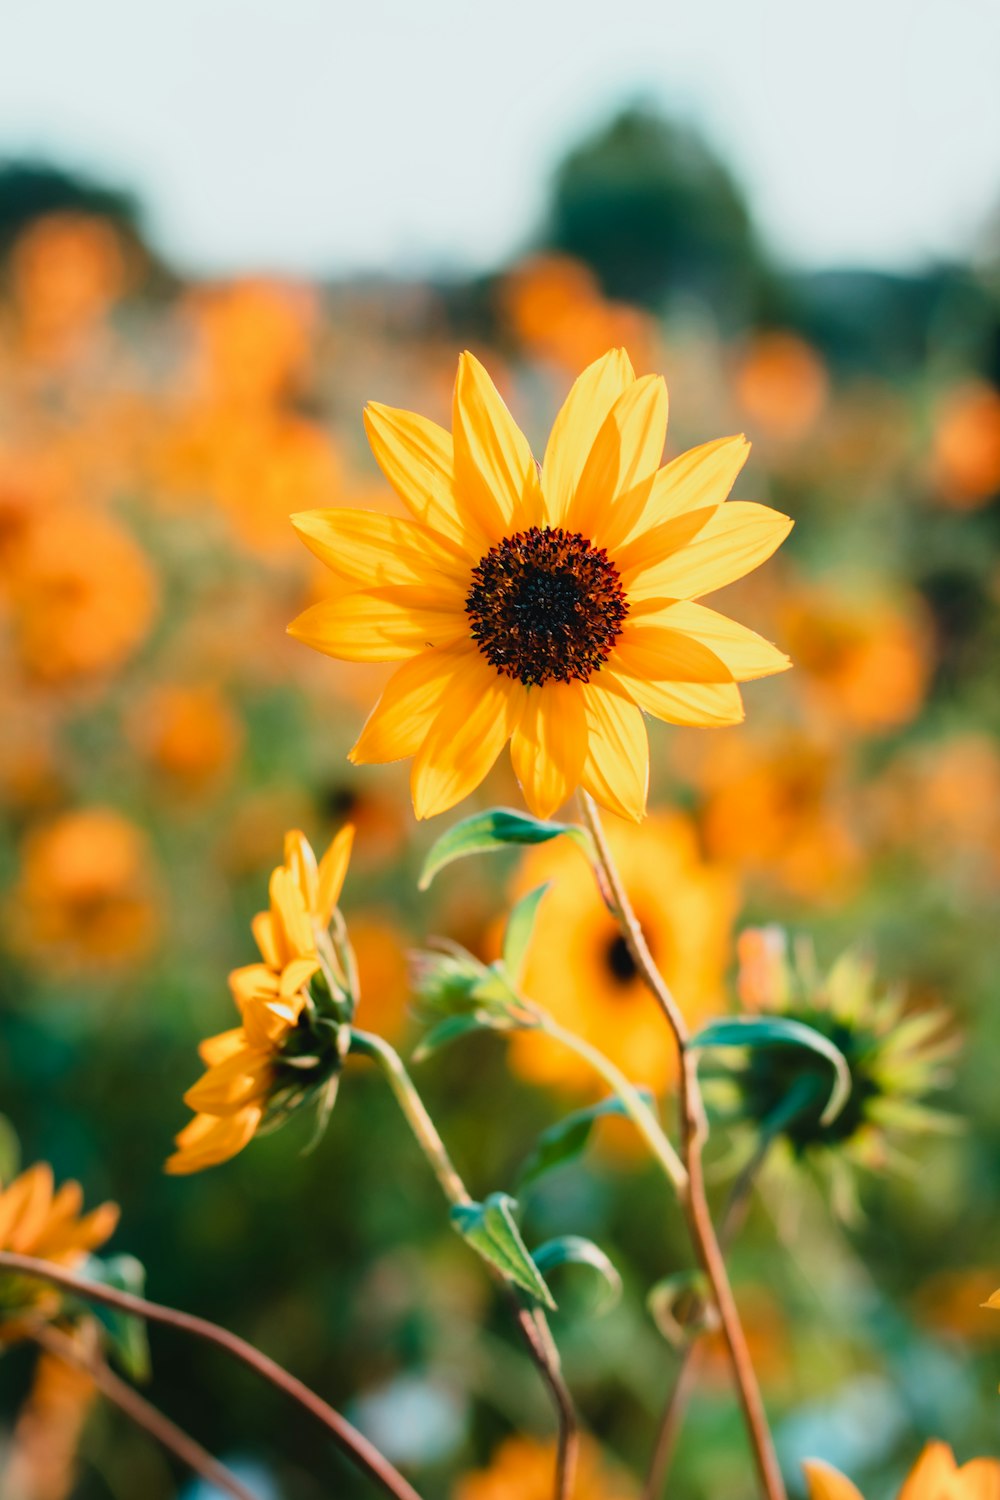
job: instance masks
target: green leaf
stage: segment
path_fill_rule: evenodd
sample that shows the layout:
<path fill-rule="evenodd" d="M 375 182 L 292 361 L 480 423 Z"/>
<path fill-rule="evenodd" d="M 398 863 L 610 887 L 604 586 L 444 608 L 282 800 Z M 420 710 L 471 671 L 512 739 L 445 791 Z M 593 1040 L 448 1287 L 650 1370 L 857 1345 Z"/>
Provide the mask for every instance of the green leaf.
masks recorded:
<path fill-rule="evenodd" d="M 567 1115 L 545 1131 L 538 1139 L 534 1149 L 519 1173 L 518 1186 L 523 1188 L 553 1169 L 577 1158 L 586 1147 L 594 1124 L 599 1117 L 609 1115 L 628 1115 L 621 1099 L 613 1095 L 596 1104 Z M 638 1087 L 637 1091 L 651 1109 L 656 1110 L 655 1096 L 647 1089 Z"/>
<path fill-rule="evenodd" d="M 567 1235 L 547 1241 L 532 1252 L 532 1257 L 537 1268 L 543 1273 L 561 1265 L 574 1264 L 589 1267 L 599 1276 L 602 1284 L 601 1292 L 593 1310 L 598 1315 L 608 1311 L 618 1302 L 622 1293 L 622 1279 L 616 1268 L 604 1251 L 589 1239 L 572 1235 Z"/>
<path fill-rule="evenodd" d="M 94 1304 L 90 1309 L 105 1328 L 110 1351 L 125 1373 L 134 1381 L 145 1382 L 150 1378 L 151 1364 L 145 1320 L 114 1308 Z M 105 1258 L 90 1256 L 85 1262 L 82 1273 L 90 1280 L 111 1288 L 142 1297 L 145 1289 L 145 1268 L 139 1260 L 129 1254 Z"/>
<path fill-rule="evenodd" d="M 687 1044 L 700 1050 L 718 1047 L 763 1047 L 779 1045 L 803 1047 L 823 1057 L 830 1062 L 834 1072 L 833 1086 L 820 1123 L 826 1126 L 837 1118 L 849 1099 L 852 1089 L 850 1070 L 844 1055 L 826 1036 L 801 1022 L 778 1016 L 752 1016 L 733 1018 L 723 1018 L 709 1022 Z"/>
<path fill-rule="evenodd" d="M 557 1305 L 521 1237 L 513 1214 L 517 1206 L 514 1199 L 503 1193 L 493 1193 L 482 1203 L 455 1206 L 450 1213 L 455 1228 L 480 1256 L 500 1271 L 506 1279 L 512 1282 L 551 1310 Z"/>
<path fill-rule="evenodd" d="M 0 1184 L 7 1185 L 18 1175 L 21 1158 L 21 1150 L 19 1138 L 11 1121 L 4 1115 L 0 1115 Z"/>
<path fill-rule="evenodd" d="M 647 1307 L 660 1333 L 674 1349 L 681 1350 L 703 1333 L 718 1326 L 718 1314 L 712 1301 L 707 1277 L 699 1269 L 676 1273 L 657 1282 L 647 1294 Z"/>
<path fill-rule="evenodd" d="M 412 1054 L 412 1063 L 419 1064 L 438 1051 L 467 1035 L 480 1030 L 506 1030 L 511 1029 L 502 1023 L 502 1018 L 495 1013 L 478 1011 L 448 1016 L 433 1027 L 422 1039 Z"/>
<path fill-rule="evenodd" d="M 561 835 L 571 838 L 591 862 L 597 859 L 590 833 L 578 825 L 544 821 L 513 809 L 494 808 L 462 820 L 437 840 L 426 857 L 419 881 L 419 890 L 426 890 L 440 870 L 455 861 L 473 854 L 493 851 L 504 847 L 543 843 Z"/>
<path fill-rule="evenodd" d="M 513 907 L 507 920 L 502 951 L 503 966 L 512 983 L 516 986 L 521 980 L 539 906 L 549 887 L 548 882 L 532 890 Z"/>

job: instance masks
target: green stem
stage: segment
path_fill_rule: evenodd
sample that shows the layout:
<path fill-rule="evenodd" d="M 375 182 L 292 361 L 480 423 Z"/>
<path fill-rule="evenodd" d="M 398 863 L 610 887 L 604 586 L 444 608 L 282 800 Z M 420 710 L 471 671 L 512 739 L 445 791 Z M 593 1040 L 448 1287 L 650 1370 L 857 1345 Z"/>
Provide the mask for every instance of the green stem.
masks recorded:
<path fill-rule="evenodd" d="M 558 1352 L 542 1309 L 525 1307 L 516 1289 L 498 1272 L 494 1272 L 503 1288 L 529 1353 L 547 1387 L 556 1411 L 558 1428 L 555 1482 L 555 1500 L 569 1500 L 573 1487 L 579 1443 L 579 1430 L 573 1401 L 562 1374 Z M 453 1206 L 470 1204 L 473 1200 L 452 1162 L 443 1141 L 398 1053 L 379 1036 L 352 1028 L 350 1050 L 368 1058 L 379 1066 L 390 1087 L 448 1202 Z"/>
<path fill-rule="evenodd" d="M 682 1199 L 686 1192 L 688 1179 L 686 1170 L 655 1115 L 638 1090 L 611 1060 L 584 1039 L 560 1026 L 550 1015 L 539 1009 L 537 1013 L 540 1029 L 585 1060 L 608 1085 L 621 1103 L 626 1113 L 640 1132 L 660 1166 Z"/>

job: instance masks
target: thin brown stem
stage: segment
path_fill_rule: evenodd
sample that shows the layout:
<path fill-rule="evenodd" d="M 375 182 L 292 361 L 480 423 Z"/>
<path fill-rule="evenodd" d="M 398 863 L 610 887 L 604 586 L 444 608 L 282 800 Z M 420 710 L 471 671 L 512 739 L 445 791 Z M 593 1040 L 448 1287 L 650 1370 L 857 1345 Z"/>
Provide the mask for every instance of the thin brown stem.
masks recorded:
<path fill-rule="evenodd" d="M 702 1157 L 707 1126 L 697 1073 L 696 1056 L 689 1046 L 690 1036 L 681 1010 L 654 961 L 614 861 L 596 805 L 588 793 L 581 791 L 584 818 L 597 850 L 606 901 L 620 929 L 636 968 L 659 1006 L 676 1041 L 680 1057 L 680 1082 L 681 1152 L 689 1179 L 681 1199 L 697 1255 L 713 1291 L 761 1486 L 768 1500 L 787 1500 L 760 1391 L 707 1200 Z"/>
<path fill-rule="evenodd" d="M 558 1351 L 543 1311 L 526 1308 L 516 1290 L 497 1270 L 493 1277 L 503 1288 L 528 1351 L 546 1386 L 557 1416 L 557 1448 L 554 1500 L 570 1500 L 579 1443 L 579 1426 L 572 1398 L 563 1376 Z M 447 1200 L 454 1206 L 465 1206 L 473 1201 L 402 1060 L 394 1049 L 380 1037 L 352 1028 L 351 1051 L 368 1057 L 381 1068 L 414 1135 L 432 1169 Z"/>
<path fill-rule="evenodd" d="M 31 1330 L 31 1339 L 49 1354 L 87 1374 L 101 1394 L 189 1469 L 215 1488 L 237 1500 L 257 1500 L 256 1496 L 226 1466 L 216 1459 L 200 1444 L 114 1372 L 99 1355 L 92 1355 L 68 1334 L 50 1325 L 41 1324 Z"/>
<path fill-rule="evenodd" d="M 356 1428 L 293 1375 L 239 1336 L 207 1320 L 89 1280 L 47 1261 L 9 1252 L 0 1252 L 0 1272 L 32 1277 L 60 1287 L 86 1301 L 113 1307 L 145 1320 L 169 1326 L 222 1349 L 295 1401 L 329 1433 L 338 1447 L 388 1494 L 399 1500 L 421 1500 L 416 1490 Z"/>

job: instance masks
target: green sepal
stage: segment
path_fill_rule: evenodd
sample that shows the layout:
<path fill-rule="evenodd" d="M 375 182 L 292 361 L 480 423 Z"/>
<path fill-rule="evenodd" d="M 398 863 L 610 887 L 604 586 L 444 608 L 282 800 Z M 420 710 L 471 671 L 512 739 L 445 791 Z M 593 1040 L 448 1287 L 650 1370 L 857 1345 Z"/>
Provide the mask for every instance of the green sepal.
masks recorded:
<path fill-rule="evenodd" d="M 601 1294 L 593 1306 L 594 1315 L 600 1315 L 608 1311 L 620 1300 L 623 1288 L 620 1274 L 606 1253 L 590 1239 L 573 1235 L 566 1235 L 548 1241 L 533 1250 L 532 1257 L 539 1272 L 547 1272 L 556 1267 L 571 1264 L 588 1267 L 598 1275 L 602 1284 Z"/>
<path fill-rule="evenodd" d="M 540 1135 L 532 1152 L 522 1167 L 518 1177 L 518 1187 L 523 1188 L 553 1169 L 579 1157 L 585 1149 L 595 1122 L 602 1116 L 612 1115 L 627 1116 L 628 1112 L 622 1102 L 615 1094 L 597 1103 L 574 1112 L 559 1120 Z M 653 1092 L 644 1088 L 636 1088 L 645 1102 L 655 1113 L 656 1103 Z"/>
<path fill-rule="evenodd" d="M 151 1374 L 151 1363 L 146 1324 L 143 1319 L 115 1308 L 98 1304 L 88 1304 L 89 1309 L 103 1326 L 110 1355 L 129 1378 L 139 1383 L 149 1381 Z M 124 1254 L 106 1258 L 89 1256 L 81 1268 L 81 1274 L 92 1282 L 137 1296 L 144 1296 L 146 1273 L 143 1264 L 134 1256 Z"/>
<path fill-rule="evenodd" d="M 492 1193 L 484 1202 L 456 1205 L 451 1211 L 451 1220 L 454 1227 L 481 1257 L 500 1271 L 503 1276 L 549 1309 L 555 1309 L 556 1304 L 520 1234 L 514 1217 L 517 1201 L 504 1193 Z"/>
<path fill-rule="evenodd" d="M 433 1027 L 423 1038 L 412 1053 L 411 1059 L 414 1064 L 419 1064 L 441 1049 L 462 1038 L 477 1031 L 487 1030 L 496 1031 L 506 1031 L 517 1029 L 515 1024 L 507 1020 L 502 1013 L 483 1010 L 448 1016 Z"/>
<path fill-rule="evenodd" d="M 724 1047 L 758 1048 L 778 1045 L 803 1047 L 825 1058 L 833 1067 L 834 1079 L 829 1098 L 820 1120 L 821 1125 L 827 1125 L 836 1119 L 848 1101 L 852 1091 L 852 1080 L 847 1060 L 834 1043 L 813 1028 L 793 1019 L 776 1016 L 748 1016 L 716 1019 L 707 1023 L 688 1043 L 689 1047 L 700 1050 Z"/>
<path fill-rule="evenodd" d="M 494 851 L 505 847 L 540 844 L 562 835 L 573 840 L 591 862 L 596 862 L 596 854 L 590 834 L 579 825 L 558 823 L 538 819 L 529 814 L 507 808 L 493 808 L 460 821 L 438 839 L 427 854 L 418 883 L 420 890 L 426 890 L 438 873 L 450 863 L 474 854 Z"/>

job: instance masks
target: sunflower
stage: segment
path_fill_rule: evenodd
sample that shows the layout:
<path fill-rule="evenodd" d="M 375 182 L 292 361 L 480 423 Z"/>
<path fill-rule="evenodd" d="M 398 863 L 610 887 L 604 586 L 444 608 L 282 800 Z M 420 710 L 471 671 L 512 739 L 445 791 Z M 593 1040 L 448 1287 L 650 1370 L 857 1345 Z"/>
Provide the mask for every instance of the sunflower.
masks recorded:
<path fill-rule="evenodd" d="M 899 1492 L 898 1500 L 1000 1500 L 1000 1460 L 979 1457 L 959 1467 L 950 1447 L 943 1442 L 933 1441 L 927 1444 Z M 860 1492 L 852 1482 L 828 1464 L 810 1459 L 804 1465 L 807 1479 L 809 1500 L 864 1500 Z"/>
<path fill-rule="evenodd" d="M 903 995 L 878 987 L 872 965 L 849 949 L 823 974 L 810 945 L 801 941 L 790 954 L 781 928 L 745 930 L 738 941 L 740 996 L 746 1010 L 768 1012 L 803 1023 L 829 1039 L 842 1052 L 851 1074 L 851 1093 L 834 1120 L 823 1119 L 830 1088 L 830 1065 L 820 1056 L 780 1047 L 755 1050 L 730 1073 L 737 1092 L 739 1116 L 783 1144 L 786 1161 L 810 1164 L 829 1185 L 832 1205 L 847 1219 L 857 1215 L 855 1176 L 856 1171 L 913 1170 L 904 1149 L 910 1140 L 949 1128 L 949 1117 L 926 1101 L 948 1081 L 957 1041 L 945 1009 L 908 1011 Z M 789 1100 L 800 1100 L 795 1113 L 788 1114 Z"/>
<path fill-rule="evenodd" d="M 273 871 L 269 885 L 270 909 L 255 916 L 252 926 L 262 961 L 233 970 L 228 981 L 242 1024 L 203 1041 L 198 1050 L 207 1072 L 183 1097 L 196 1114 L 176 1138 L 177 1151 L 165 1163 L 168 1173 L 187 1175 L 236 1156 L 264 1124 L 278 1123 L 311 1097 L 332 1105 L 342 1055 L 340 1025 L 353 1008 L 352 960 L 345 958 L 346 939 L 331 943 L 329 933 L 345 877 L 353 838 L 350 824 L 340 831 L 318 866 L 309 842 L 297 831 L 286 835 L 285 862 Z"/>
<path fill-rule="evenodd" d="M 83 1215 L 83 1193 L 77 1181 L 67 1181 L 56 1190 L 50 1164 L 37 1162 L 0 1191 L 0 1250 L 42 1259 L 71 1270 L 111 1236 L 119 1219 L 118 1206 L 109 1201 Z M 36 1312 L 58 1307 L 60 1298 L 54 1289 L 21 1277 L 4 1275 L 0 1284 L 0 1324 L 4 1338 L 16 1335 L 18 1317 L 29 1311 Z"/>
<path fill-rule="evenodd" d="M 507 741 L 527 805 L 546 818 L 580 785 L 612 812 L 639 821 L 646 805 L 649 751 L 644 712 L 677 724 L 727 725 L 744 717 L 738 683 L 785 669 L 789 659 L 761 637 L 693 600 L 746 574 L 772 554 L 791 528 L 790 519 L 758 504 L 725 501 L 749 451 L 742 435 L 710 442 L 659 468 L 667 424 L 667 390 L 661 376 L 636 379 L 625 351 L 614 349 L 579 376 L 556 419 L 540 468 L 482 365 L 468 352 L 459 359 L 451 435 L 419 415 L 370 404 L 364 418 L 375 456 L 413 519 L 343 509 L 306 512 L 292 518 L 302 539 L 339 579 L 336 595 L 311 607 L 290 626 L 290 634 L 332 657 L 359 662 L 401 661 L 349 755 L 356 764 L 414 757 L 411 782 L 415 814 L 424 819 L 454 806 L 484 780 Z"/>
<path fill-rule="evenodd" d="M 562 1023 L 605 1052 L 629 1077 L 661 1091 L 676 1073 L 676 1048 L 654 1009 L 616 923 L 601 898 L 588 865 L 570 843 L 558 839 L 530 850 L 519 868 L 513 893 L 517 898 L 546 881 L 550 885 L 539 908 L 526 961 L 523 990 Z M 607 831 L 614 857 L 657 963 L 682 1002 L 686 1020 L 694 1026 L 721 1007 L 738 896 L 735 882 L 724 868 L 703 863 L 692 826 L 681 814 L 655 813 L 641 826 L 610 820 Z M 576 1054 L 533 1031 L 512 1038 L 512 1063 L 520 1074 L 540 1083 L 576 1089 L 594 1087 L 593 1071 Z"/>

